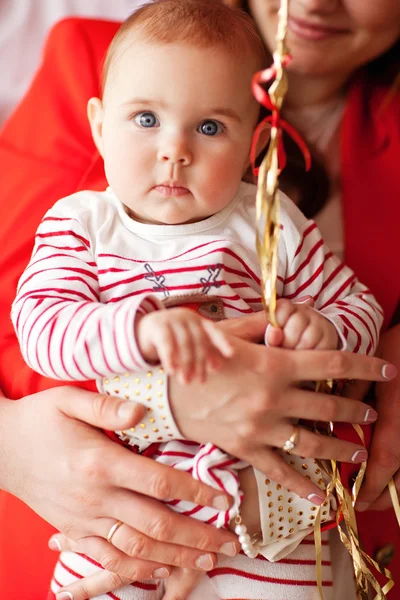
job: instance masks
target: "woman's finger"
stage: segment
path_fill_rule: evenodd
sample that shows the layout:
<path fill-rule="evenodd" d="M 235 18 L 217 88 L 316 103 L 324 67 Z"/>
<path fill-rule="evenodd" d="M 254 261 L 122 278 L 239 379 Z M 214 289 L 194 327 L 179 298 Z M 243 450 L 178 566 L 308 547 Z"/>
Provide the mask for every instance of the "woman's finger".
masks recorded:
<path fill-rule="evenodd" d="M 378 358 L 341 351 L 328 351 L 308 350 L 293 352 L 287 351 L 284 357 L 282 349 L 269 349 L 269 352 L 278 352 L 280 360 L 285 366 L 286 377 L 288 381 L 294 382 L 314 380 L 319 381 L 330 379 L 360 379 L 370 381 L 387 381 L 396 377 L 398 369 L 392 364 Z"/>
<path fill-rule="evenodd" d="M 125 449 L 121 448 L 119 454 L 119 459 L 113 463 L 110 476 L 115 487 L 129 489 L 160 500 L 166 500 L 170 498 L 177 498 L 204 506 L 208 506 L 222 510 L 227 510 L 232 502 L 230 497 L 213 488 L 193 479 L 190 474 L 173 469 L 168 466 L 158 463 L 149 458 L 131 453 L 127 453 Z"/>
<path fill-rule="evenodd" d="M 197 560 L 204 552 L 221 553 L 233 557 L 240 549 L 236 536 L 230 531 L 218 529 L 200 521 L 175 512 L 153 499 L 148 498 L 144 499 L 139 496 L 121 490 L 114 495 L 113 503 L 107 507 L 107 513 L 116 520 L 122 519 L 126 526 L 120 527 L 113 537 L 113 544 L 117 539 L 117 546 L 130 555 L 140 556 L 142 558 L 151 558 L 160 562 L 194 569 L 192 562 Z M 114 521 L 103 519 L 107 524 L 100 524 L 97 530 L 97 534 L 107 538 L 107 526 L 111 527 Z M 132 533 L 131 529 L 143 535 L 138 542 L 131 538 L 137 533 Z M 137 554 L 132 554 L 135 544 Z M 118 504 L 118 515 L 115 508 Z M 133 550 L 129 550 L 130 543 Z"/>
<path fill-rule="evenodd" d="M 250 451 L 246 452 L 245 460 L 275 482 L 292 491 L 301 497 L 306 498 L 311 502 L 318 505 L 322 504 L 325 500 L 325 494 L 318 486 L 298 472 L 294 468 L 288 464 L 274 451 L 267 448 L 260 451 L 258 447 L 254 452 Z"/>
<path fill-rule="evenodd" d="M 361 402 L 340 396 L 318 393 L 294 388 L 288 394 L 285 409 L 286 416 L 298 419 L 327 422 L 342 422 L 363 424 L 375 422 L 378 416 L 375 410 L 368 405 Z"/>
<path fill-rule="evenodd" d="M 115 532 L 112 538 L 112 545 L 126 555 L 133 558 L 145 560 L 152 560 L 161 563 L 181 567 L 203 571 L 207 571 L 215 567 L 217 560 L 216 553 L 200 551 L 171 543 L 166 543 L 155 540 L 123 523 Z M 104 530 L 104 536 L 106 537 L 115 521 L 105 518 L 99 526 Z M 108 566 L 106 567 L 110 570 L 115 570 Z"/>
<path fill-rule="evenodd" d="M 358 464 L 367 460 L 368 454 L 365 448 L 361 445 L 338 439 L 332 436 L 322 435 L 311 431 L 298 425 L 297 432 L 297 439 L 295 447 L 291 450 L 291 454 L 310 458 L 327 459 L 332 459 L 343 462 L 356 463 Z M 276 446 L 283 447 L 284 443 L 288 440 L 294 431 L 293 425 L 288 424 L 281 427 L 275 433 L 277 441 Z"/>
<path fill-rule="evenodd" d="M 128 428 L 137 424 L 143 417 L 145 409 L 142 405 L 105 394 L 100 394 L 89 392 L 83 392 L 70 386 L 64 386 L 59 388 L 54 396 L 54 401 L 59 410 L 68 417 L 75 419 L 105 430 L 118 430 Z M 76 396 L 79 396 L 79 402 L 76 401 Z"/>
<path fill-rule="evenodd" d="M 107 593 L 122 587 L 131 583 L 130 580 L 119 575 L 106 570 L 101 570 L 101 571 L 89 576 L 77 580 L 69 585 L 59 589 L 55 596 L 57 600 L 85 600 Z"/>
<path fill-rule="evenodd" d="M 90 536 L 76 541 L 72 540 L 61 534 L 54 534 L 49 541 L 49 547 L 54 550 L 57 545 L 57 551 L 69 551 L 84 554 L 91 557 L 105 569 L 113 572 L 122 578 L 126 578 L 128 581 L 157 578 L 168 577 L 172 570 L 171 566 L 154 561 L 141 560 L 137 558 L 129 557 L 105 539 L 101 537 Z M 114 589 L 118 586 L 115 586 L 109 589 Z"/>

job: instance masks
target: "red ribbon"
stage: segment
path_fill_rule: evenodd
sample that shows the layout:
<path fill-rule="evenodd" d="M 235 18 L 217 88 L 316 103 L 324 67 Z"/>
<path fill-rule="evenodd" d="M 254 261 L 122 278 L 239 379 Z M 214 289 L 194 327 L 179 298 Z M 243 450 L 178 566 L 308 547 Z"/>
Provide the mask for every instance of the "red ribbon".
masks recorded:
<path fill-rule="evenodd" d="M 260 84 L 269 82 L 276 78 L 277 74 L 275 64 L 269 68 L 258 72 L 252 77 L 252 92 L 257 101 L 268 110 L 272 113 L 262 120 L 256 127 L 253 137 L 250 152 L 250 158 L 254 175 L 258 175 L 259 168 L 255 167 L 255 163 L 257 156 L 257 146 L 261 132 L 267 123 L 276 128 L 278 137 L 278 166 L 281 171 L 286 166 L 286 154 L 282 139 L 282 130 L 286 131 L 298 146 L 304 157 L 307 172 L 311 166 L 311 155 L 304 140 L 292 125 L 280 117 L 279 109 L 271 100 L 268 94 Z M 290 55 L 284 55 L 282 63 L 284 68 L 291 60 Z"/>

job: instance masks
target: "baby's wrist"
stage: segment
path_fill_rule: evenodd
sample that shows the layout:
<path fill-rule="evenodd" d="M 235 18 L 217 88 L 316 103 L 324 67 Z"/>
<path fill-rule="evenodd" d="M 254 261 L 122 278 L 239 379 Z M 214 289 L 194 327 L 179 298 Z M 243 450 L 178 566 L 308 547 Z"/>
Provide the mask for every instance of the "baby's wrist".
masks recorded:
<path fill-rule="evenodd" d="M 151 313 L 146 315 L 137 315 L 135 322 L 135 338 L 140 354 L 145 361 L 151 363 L 158 363 L 158 356 L 156 348 L 152 342 L 149 333 L 151 328 L 149 326 L 149 319 L 156 313 Z"/>

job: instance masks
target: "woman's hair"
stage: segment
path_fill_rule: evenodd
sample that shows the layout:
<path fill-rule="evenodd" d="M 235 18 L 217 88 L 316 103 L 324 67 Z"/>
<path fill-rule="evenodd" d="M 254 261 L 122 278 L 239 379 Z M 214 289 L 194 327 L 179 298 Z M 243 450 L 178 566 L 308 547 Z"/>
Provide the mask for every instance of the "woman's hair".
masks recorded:
<path fill-rule="evenodd" d="M 139 8 L 127 19 L 123 23 L 112 40 L 105 59 L 103 70 L 103 91 L 109 71 L 123 51 L 125 44 L 133 30 L 146 41 L 160 44 L 182 43 L 201 48 L 222 47 L 232 54 L 232 60 L 254 60 L 254 70 L 263 68 L 267 60 L 267 53 L 263 42 L 251 17 L 245 12 L 239 8 L 231 8 L 222 2 L 214 0 L 157 0 Z"/>
<path fill-rule="evenodd" d="M 313 147 L 309 148 L 312 155 L 312 168 L 306 173 L 304 166 L 304 160 L 298 147 L 289 136 L 283 133 L 284 144 L 287 156 L 287 164 L 280 176 L 280 188 L 293 197 L 301 210 L 309 218 L 315 216 L 321 209 L 328 199 L 330 191 L 330 184 L 328 175 L 322 160 Z M 400 39 L 398 42 L 382 55 L 360 68 L 354 76 L 361 75 L 371 82 L 371 90 L 375 85 L 383 84 L 388 90 L 387 97 L 382 103 L 380 110 L 384 110 L 400 87 Z M 247 0 L 223 0 L 228 6 L 241 9 L 246 13 L 250 14 Z M 369 98 L 365 98 L 366 110 L 371 110 L 369 106 Z M 269 55 L 269 62 L 264 65 L 268 67 L 273 58 Z"/>

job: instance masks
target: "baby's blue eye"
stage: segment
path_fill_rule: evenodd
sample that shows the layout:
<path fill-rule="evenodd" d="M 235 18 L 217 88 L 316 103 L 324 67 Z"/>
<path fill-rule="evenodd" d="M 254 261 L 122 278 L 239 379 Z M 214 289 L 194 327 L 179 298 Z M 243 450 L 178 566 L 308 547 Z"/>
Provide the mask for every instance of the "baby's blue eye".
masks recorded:
<path fill-rule="evenodd" d="M 219 122 L 212 120 L 206 120 L 201 123 L 201 124 L 198 129 L 198 131 L 207 136 L 215 136 L 220 134 L 223 132 L 223 128 Z"/>
<path fill-rule="evenodd" d="M 145 128 L 151 128 L 157 126 L 159 123 L 157 117 L 151 112 L 143 112 L 136 115 L 135 115 L 134 119 L 135 123 Z"/>

